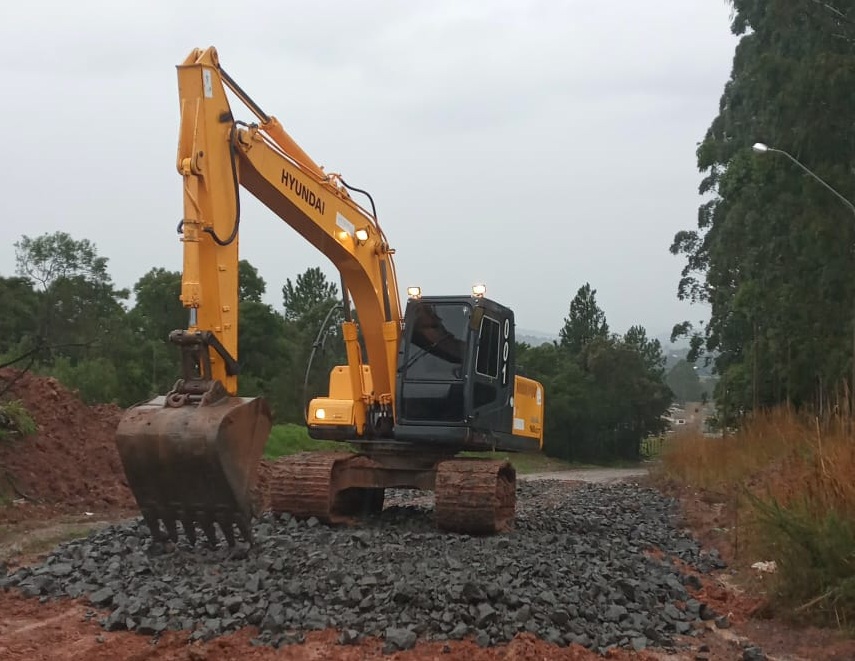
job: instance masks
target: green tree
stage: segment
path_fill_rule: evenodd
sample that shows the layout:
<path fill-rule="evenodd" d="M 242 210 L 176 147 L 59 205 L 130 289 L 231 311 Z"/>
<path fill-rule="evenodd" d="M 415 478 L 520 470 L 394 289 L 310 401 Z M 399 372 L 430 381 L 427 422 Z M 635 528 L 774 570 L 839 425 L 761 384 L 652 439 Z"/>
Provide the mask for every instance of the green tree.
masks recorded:
<path fill-rule="evenodd" d="M 39 331 L 37 320 L 39 305 L 39 295 L 34 291 L 31 280 L 23 277 L 0 277 L 0 333 L 0 356 L 6 356 L 6 360 L 13 360 L 38 344 L 37 335 Z M 5 362 L 0 357 L 0 363 Z"/>
<path fill-rule="evenodd" d="M 57 282 L 64 279 L 82 278 L 93 283 L 110 283 L 110 278 L 107 271 L 107 259 L 98 256 L 95 245 L 87 239 L 75 240 L 67 232 L 56 232 L 33 238 L 25 235 L 15 244 L 17 272 L 41 286 L 42 290 L 47 291 Z"/>
<path fill-rule="evenodd" d="M 569 350 L 572 354 L 577 355 L 596 338 L 604 338 L 608 336 L 609 330 L 605 315 L 596 302 L 596 290 L 591 288 L 590 283 L 585 283 L 578 291 L 570 306 L 569 314 L 559 334 L 561 346 Z"/>
<path fill-rule="evenodd" d="M 169 334 L 174 330 L 186 328 L 188 321 L 188 312 L 183 306 L 179 298 L 181 291 L 181 272 L 167 270 L 161 267 L 153 267 L 134 284 L 135 304 L 128 316 L 128 323 L 133 333 L 133 341 L 139 350 L 138 360 L 140 375 L 149 385 L 149 395 L 168 391 L 180 375 L 180 354 L 178 348 L 169 342 Z"/>
<path fill-rule="evenodd" d="M 668 373 L 666 379 L 666 383 L 670 387 L 676 398 L 681 403 L 702 401 L 704 391 L 696 370 L 694 366 L 685 360 L 679 360 L 671 369 Z"/>
<path fill-rule="evenodd" d="M 329 374 L 334 365 L 345 364 L 346 360 L 340 325 L 343 318 L 337 286 L 327 280 L 320 268 L 312 267 L 297 276 L 295 283 L 288 279 L 282 288 L 284 308 L 284 320 L 280 323 L 282 342 L 281 370 L 270 382 L 273 409 L 278 420 L 303 424 L 305 408 L 310 398 L 328 394 Z"/>
<path fill-rule="evenodd" d="M 589 375 L 592 391 L 596 397 L 593 410 L 595 445 L 598 455 L 607 458 L 640 459 L 641 441 L 649 435 L 659 433 L 664 430 L 666 424 L 662 417 L 672 402 L 672 393 L 664 382 L 662 371 L 655 367 L 651 369 L 642 353 L 634 346 L 621 339 L 607 339 L 599 338 L 590 344 L 585 350 L 585 371 Z"/>
<path fill-rule="evenodd" d="M 329 282 L 319 267 L 310 267 L 304 273 L 297 276 L 295 284 L 288 278 L 282 289 L 285 318 L 289 321 L 305 321 L 317 318 L 318 308 L 328 301 L 338 301 L 338 288 L 336 284 Z"/>
<path fill-rule="evenodd" d="M 169 333 L 174 330 L 186 328 L 188 321 L 188 312 L 183 306 L 180 300 L 182 276 L 180 272 L 167 270 L 161 267 L 154 267 L 142 276 L 134 285 L 135 304 L 131 312 L 132 323 L 138 328 L 147 339 L 168 342 Z"/>
<path fill-rule="evenodd" d="M 128 290 L 115 288 L 107 269 L 107 259 L 99 256 L 93 243 L 87 239 L 76 240 L 63 231 L 32 238 L 25 235 L 16 244 L 16 261 L 18 274 L 35 282 L 40 289 L 38 321 L 38 336 L 48 351 L 76 360 L 97 344 L 107 351 L 114 342 L 111 333 L 124 323 L 125 308 L 122 303 L 129 295 Z"/>
<path fill-rule="evenodd" d="M 570 307 L 570 314 L 560 335 L 560 341 L 533 347 L 521 342 L 517 347 L 518 372 L 543 382 L 546 395 L 544 449 L 547 454 L 570 460 L 607 462 L 619 459 L 639 459 L 642 440 L 648 435 L 660 432 L 664 427 L 663 415 L 672 401 L 672 393 L 664 382 L 665 358 L 658 340 L 648 338 L 644 327 L 632 326 L 624 338 L 609 334 L 605 314 L 596 303 L 595 292 L 587 284 L 579 289 Z"/>
<path fill-rule="evenodd" d="M 800 407 L 824 400 L 852 370 L 852 310 L 855 305 L 855 228 L 850 211 L 825 189 L 781 154 L 756 155 L 750 145 L 759 140 L 789 152 L 850 199 L 855 193 L 851 165 L 855 157 L 855 135 L 850 117 L 855 98 L 855 32 L 850 8 L 836 2 L 733 0 L 732 32 L 741 36 L 734 58 L 732 72 L 721 98 L 720 108 L 696 154 L 703 177 L 699 191 L 706 197 L 699 210 L 696 229 L 676 233 L 670 252 L 685 256 L 686 262 L 677 292 L 681 299 L 708 303 L 711 317 L 702 332 L 706 350 L 715 356 L 715 371 L 721 375 L 715 395 L 723 409 L 738 412 L 788 401 Z"/>
<path fill-rule="evenodd" d="M 271 306 L 255 300 L 244 300 L 239 303 L 238 359 L 241 369 L 239 380 L 239 389 L 241 395 L 265 395 L 273 398 L 277 380 L 282 375 L 287 373 L 292 379 L 295 375 L 290 370 L 291 360 L 285 335 L 285 320 Z"/>
<path fill-rule="evenodd" d="M 591 388 L 590 382 L 576 359 L 556 343 L 547 343 L 530 349 L 525 356 L 527 374 L 543 383 L 545 394 L 544 432 L 544 450 L 547 455 L 567 460 L 590 460 L 597 454 L 591 431 L 595 425 L 590 414 L 596 397 Z"/>
<path fill-rule="evenodd" d="M 129 295 L 128 290 L 115 288 L 107 269 L 107 259 L 99 256 L 95 245 L 87 239 L 76 240 L 63 231 L 34 238 L 24 236 L 15 244 L 17 271 L 24 281 L 35 284 L 30 301 L 32 316 L 27 329 L 17 328 L 17 351 L 31 347 L 33 361 L 21 366 L 58 377 L 70 387 L 78 389 L 86 401 L 113 401 L 125 406 L 150 394 L 150 382 L 143 357 L 148 349 L 133 326 L 124 304 Z M 19 303 L 26 298 L 26 289 L 21 281 L 16 286 Z"/>
<path fill-rule="evenodd" d="M 67 358 L 63 357 L 58 358 L 52 366 L 50 372 L 68 388 L 77 392 L 80 398 L 89 403 L 96 403 L 121 402 L 126 386 L 122 382 L 127 372 L 121 376 L 119 371 L 114 363 L 105 357 L 95 356 L 81 359 L 73 362 Z M 127 404 L 134 400 L 133 396 L 126 401 L 120 403 Z"/>
<path fill-rule="evenodd" d="M 252 264 L 246 260 L 239 260 L 239 300 L 260 303 L 266 290 L 266 283 Z"/>
<path fill-rule="evenodd" d="M 627 333 L 623 336 L 623 342 L 631 349 L 637 352 L 642 359 L 645 369 L 652 375 L 660 378 L 664 375 L 666 359 L 663 353 L 661 344 L 659 340 L 655 338 L 651 340 L 647 336 L 646 329 L 638 325 L 634 325 L 628 329 Z"/>

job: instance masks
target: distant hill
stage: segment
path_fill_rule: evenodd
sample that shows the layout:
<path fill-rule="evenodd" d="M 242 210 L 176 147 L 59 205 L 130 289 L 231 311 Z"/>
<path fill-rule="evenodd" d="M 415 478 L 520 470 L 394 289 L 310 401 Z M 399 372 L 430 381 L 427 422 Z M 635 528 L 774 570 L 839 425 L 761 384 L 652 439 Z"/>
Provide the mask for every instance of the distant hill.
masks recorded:
<path fill-rule="evenodd" d="M 558 340 L 558 334 L 550 334 L 539 331 L 527 329 L 517 328 L 515 334 L 517 342 L 521 343 L 523 342 L 532 346 L 539 346 L 543 344 Z"/>
<path fill-rule="evenodd" d="M 654 336 L 661 344 L 663 353 L 666 359 L 666 371 L 669 371 L 678 362 L 685 359 L 689 349 L 689 343 L 687 339 L 681 337 L 676 343 L 672 344 L 668 333 L 661 333 Z M 546 343 L 550 343 L 559 339 L 558 334 L 551 334 L 536 330 L 521 328 L 516 328 L 516 342 L 524 342 L 531 346 L 539 346 Z M 711 366 L 704 366 L 704 360 L 700 359 L 696 364 L 698 376 L 702 379 L 712 377 Z"/>

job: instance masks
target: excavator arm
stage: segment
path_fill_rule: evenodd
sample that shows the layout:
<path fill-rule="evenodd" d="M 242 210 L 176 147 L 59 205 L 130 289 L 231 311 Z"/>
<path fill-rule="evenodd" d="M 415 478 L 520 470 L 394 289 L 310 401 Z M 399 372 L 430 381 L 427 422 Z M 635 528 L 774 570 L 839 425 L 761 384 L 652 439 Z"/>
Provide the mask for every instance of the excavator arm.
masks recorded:
<path fill-rule="evenodd" d="M 223 383 L 228 394 L 236 394 L 237 375 L 230 367 L 230 359 L 237 360 L 238 292 L 238 240 L 240 217 L 239 187 L 245 188 L 330 260 L 340 272 L 345 300 L 350 295 L 358 313 L 370 371 L 362 363 L 355 323 L 350 320 L 348 304 L 344 329 L 351 389 L 356 400 L 368 405 L 377 403 L 394 411 L 395 371 L 401 325 L 401 315 L 392 251 L 373 214 L 354 202 L 340 176 L 325 173 L 284 130 L 276 118 L 265 113 L 219 65 L 215 48 L 196 50 L 178 68 L 181 117 L 177 167 L 183 178 L 184 202 L 183 234 L 184 260 L 181 300 L 191 311 L 189 335 L 210 331 L 222 346 L 223 352 L 210 345 L 211 379 Z M 235 120 L 226 93 L 227 88 L 256 115 L 257 122 L 248 124 Z M 365 406 L 356 406 L 354 410 L 356 433 L 362 435 L 365 423 Z"/>
<path fill-rule="evenodd" d="M 117 445 L 130 486 L 153 536 L 177 541 L 177 522 L 181 522 L 188 539 L 195 541 L 197 523 L 215 544 L 217 523 L 231 545 L 234 525 L 249 540 L 256 470 L 273 421 L 265 399 L 237 397 L 239 366 L 238 329 L 238 253 L 240 218 L 240 189 L 245 188 L 332 261 L 341 274 L 346 307 L 343 327 L 348 363 L 330 377 L 338 398 L 330 401 L 331 414 L 358 437 L 366 432 L 367 411 L 380 411 L 390 420 L 394 413 L 396 359 L 401 332 L 401 315 L 392 251 L 374 215 L 353 201 L 341 176 L 325 173 L 288 135 L 277 120 L 263 112 L 220 66 L 215 48 L 196 49 L 177 67 L 181 116 L 176 166 L 183 182 L 183 216 L 179 224 L 183 248 L 182 303 L 189 311 L 188 328 L 172 331 L 169 339 L 181 349 L 182 375 L 170 392 L 129 410 L 117 426 Z M 235 119 L 227 97 L 227 88 L 254 113 L 256 121 L 248 124 Z M 368 365 L 363 365 L 358 329 L 351 318 L 350 295 L 361 324 Z"/>

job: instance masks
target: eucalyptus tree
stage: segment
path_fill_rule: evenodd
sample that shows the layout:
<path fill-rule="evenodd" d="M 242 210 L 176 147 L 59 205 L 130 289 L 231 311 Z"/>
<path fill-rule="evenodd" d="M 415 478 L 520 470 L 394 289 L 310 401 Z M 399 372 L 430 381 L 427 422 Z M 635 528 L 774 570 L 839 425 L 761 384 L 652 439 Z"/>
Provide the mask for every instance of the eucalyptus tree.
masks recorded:
<path fill-rule="evenodd" d="M 727 401 L 727 409 L 737 411 L 789 401 L 798 405 L 813 403 L 833 392 L 852 371 L 853 308 L 855 304 L 855 219 L 844 205 L 791 161 L 775 154 L 755 155 L 751 146 L 758 141 L 785 150 L 850 199 L 855 195 L 855 122 L 855 29 L 852 8 L 834 0 L 730 0 L 733 8 L 732 31 L 741 37 L 734 56 L 731 76 L 723 91 L 718 112 L 697 151 L 698 166 L 703 175 L 699 191 L 706 198 L 700 206 L 695 229 L 676 233 L 670 251 L 687 259 L 677 291 L 680 299 L 709 303 L 711 314 L 702 332 L 706 350 L 715 354 L 716 371 L 721 375 L 716 396 Z"/>

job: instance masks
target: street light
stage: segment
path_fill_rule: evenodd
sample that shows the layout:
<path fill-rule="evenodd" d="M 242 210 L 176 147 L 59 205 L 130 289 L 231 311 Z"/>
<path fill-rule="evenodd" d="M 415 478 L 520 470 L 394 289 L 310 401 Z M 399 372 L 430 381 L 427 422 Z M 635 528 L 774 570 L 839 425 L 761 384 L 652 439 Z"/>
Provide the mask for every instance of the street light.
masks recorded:
<path fill-rule="evenodd" d="M 753 144 L 753 149 L 756 153 L 763 154 L 770 152 L 780 153 L 785 156 L 826 188 L 836 196 L 855 214 L 855 205 L 825 181 L 789 153 L 783 150 L 772 148 L 765 144 L 760 142 Z"/>
<path fill-rule="evenodd" d="M 764 143 L 758 142 L 753 145 L 753 150 L 757 153 L 762 154 L 773 152 L 782 154 L 821 184 L 832 193 L 851 211 L 855 214 L 855 205 L 834 188 L 797 159 L 786 151 L 770 147 Z M 853 366 L 852 381 L 850 385 L 852 400 L 853 404 L 850 410 L 850 415 L 855 409 L 855 315 L 853 315 Z"/>

